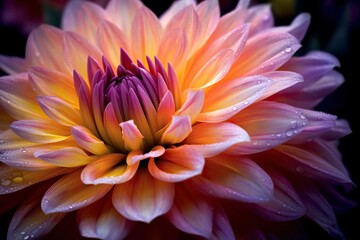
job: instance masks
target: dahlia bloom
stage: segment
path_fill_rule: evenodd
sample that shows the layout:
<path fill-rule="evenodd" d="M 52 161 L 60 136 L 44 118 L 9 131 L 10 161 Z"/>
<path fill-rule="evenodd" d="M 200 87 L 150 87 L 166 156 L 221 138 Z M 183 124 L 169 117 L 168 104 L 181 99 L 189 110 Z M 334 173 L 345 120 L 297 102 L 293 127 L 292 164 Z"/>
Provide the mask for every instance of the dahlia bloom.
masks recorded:
<path fill-rule="evenodd" d="M 104 239 L 156 239 L 193 238 L 226 239 L 262 239 L 291 233 L 304 218 L 314 221 L 333 236 L 342 237 L 334 214 L 349 202 L 339 193 L 353 186 L 337 148 L 337 140 L 350 132 L 347 122 L 312 108 L 343 82 L 343 76 L 333 69 L 340 64 L 335 57 L 325 52 L 315 51 L 303 56 L 294 57 L 311 19 L 308 14 L 301 14 L 288 26 L 275 27 L 269 5 L 249 6 L 249 0 L 241 0 L 233 11 L 220 17 L 217 0 L 207 0 L 198 4 L 192 0 L 176 1 L 159 19 L 138 0 L 110 0 L 105 9 L 91 2 L 71 1 L 65 9 L 61 29 L 44 24 L 33 31 L 27 41 L 25 59 L 14 57 L 0 56 L 0 67 L 10 74 L 0 78 L 0 102 L 2 110 L 0 140 L 0 194 L 1 212 L 17 207 L 8 230 L 8 239 L 22 239 L 41 238 L 50 232 L 67 215 L 75 216 L 81 236 Z"/>

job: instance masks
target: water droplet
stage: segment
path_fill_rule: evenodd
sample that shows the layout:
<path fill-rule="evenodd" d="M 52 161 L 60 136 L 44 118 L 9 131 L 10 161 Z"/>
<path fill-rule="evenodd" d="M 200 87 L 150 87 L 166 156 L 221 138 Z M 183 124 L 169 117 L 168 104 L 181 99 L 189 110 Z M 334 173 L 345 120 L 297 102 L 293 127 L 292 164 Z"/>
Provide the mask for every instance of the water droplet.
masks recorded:
<path fill-rule="evenodd" d="M 302 119 L 306 119 L 306 117 L 305 116 L 301 114 L 300 117 Z"/>
<path fill-rule="evenodd" d="M 23 231 L 19 233 L 22 235 L 24 235 L 26 233 Z"/>
<path fill-rule="evenodd" d="M 40 53 L 38 52 L 36 52 L 35 55 L 36 57 L 40 57 Z"/>
<path fill-rule="evenodd" d="M 23 177 L 15 177 L 11 180 L 16 183 L 21 183 L 23 181 Z"/>
<path fill-rule="evenodd" d="M 286 136 L 291 137 L 293 135 L 293 131 L 291 130 L 287 130 L 289 131 L 286 131 L 285 135 L 286 133 Z"/>
<path fill-rule="evenodd" d="M 232 110 L 232 111 L 236 111 L 237 109 L 237 107 L 233 107 Z"/>
<path fill-rule="evenodd" d="M 255 141 L 254 140 L 253 145 L 258 145 L 258 143 L 259 142 Z"/>
<path fill-rule="evenodd" d="M 244 104 L 247 105 L 250 103 L 248 101 L 244 101 Z"/>
<path fill-rule="evenodd" d="M 285 50 L 286 53 L 290 53 L 292 50 L 292 48 L 291 47 L 287 47 Z"/>
<path fill-rule="evenodd" d="M 270 147 L 271 145 L 271 143 L 270 142 L 266 142 L 266 146 Z"/>
<path fill-rule="evenodd" d="M 275 64 L 272 62 L 269 64 L 272 66 Z"/>
<path fill-rule="evenodd" d="M 264 65 L 261 65 L 260 68 L 263 69 L 264 67 Z"/>
<path fill-rule="evenodd" d="M 4 186 L 9 186 L 11 183 L 11 181 L 9 180 L 1 180 L 1 185 Z"/>
<path fill-rule="evenodd" d="M 29 239 L 29 236 L 27 235 L 22 239 L 26 240 Z"/>
<path fill-rule="evenodd" d="M 280 133 L 275 136 L 280 137 L 283 135 L 281 134 Z"/>

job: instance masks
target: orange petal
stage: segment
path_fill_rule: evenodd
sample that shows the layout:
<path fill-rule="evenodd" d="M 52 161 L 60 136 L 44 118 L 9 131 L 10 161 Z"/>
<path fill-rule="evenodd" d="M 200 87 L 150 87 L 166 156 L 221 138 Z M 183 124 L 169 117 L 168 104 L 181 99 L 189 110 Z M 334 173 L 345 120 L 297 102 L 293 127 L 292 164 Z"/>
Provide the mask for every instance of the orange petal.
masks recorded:
<path fill-rule="evenodd" d="M 148 169 L 152 176 L 162 181 L 167 182 L 178 182 L 183 181 L 197 175 L 201 174 L 203 168 L 205 163 L 205 160 L 203 156 L 199 154 L 199 152 L 192 148 L 185 146 L 180 147 L 167 149 L 163 155 L 158 158 L 151 158 L 148 165 Z"/>
<path fill-rule="evenodd" d="M 155 218 L 164 214 L 172 207 L 175 191 L 173 183 L 169 183 L 157 180 L 150 175 L 146 169 L 140 169 L 136 175 L 129 181 L 115 186 L 113 193 L 112 199 L 114 207 L 116 208 L 118 212 L 129 220 L 138 221 L 149 223 Z"/>
<path fill-rule="evenodd" d="M 163 97 L 160 102 L 157 111 L 157 124 L 159 129 L 163 128 L 164 127 L 171 121 L 171 117 L 174 115 L 175 111 L 175 104 L 174 99 L 170 91 L 168 91 Z"/>
<path fill-rule="evenodd" d="M 104 9 L 98 5 L 90 2 L 76 1 L 70 1 L 66 6 L 63 13 L 62 22 L 62 27 L 64 30 L 76 32 L 78 34 L 84 37 L 93 43 L 95 43 L 97 29 L 101 20 L 106 19 L 106 15 Z"/>
<path fill-rule="evenodd" d="M 129 151 L 142 149 L 143 145 L 143 136 L 135 124 L 133 120 L 131 120 L 124 122 L 120 123 L 120 125 L 122 129 L 122 137 L 124 141 L 125 148 Z"/>
<path fill-rule="evenodd" d="M 189 116 L 192 124 L 196 121 L 198 116 L 202 109 L 204 100 L 204 94 L 203 90 L 198 90 L 194 91 L 190 90 L 187 92 L 187 96 L 185 101 L 181 107 L 176 113 L 175 115 L 182 116 Z"/>
<path fill-rule="evenodd" d="M 17 149 L 21 148 L 22 147 L 27 147 L 35 145 L 37 145 L 37 143 L 29 142 L 31 141 L 26 141 L 25 139 L 21 138 L 12 131 L 13 130 L 8 129 L 0 132 L 0 151 L 4 150 Z"/>
<path fill-rule="evenodd" d="M 67 147 L 57 150 L 42 149 L 40 150 L 34 151 L 34 156 L 43 160 L 56 166 L 65 167 L 76 167 L 88 164 L 89 162 L 93 160 L 93 158 L 87 155 L 85 152 L 78 148 L 74 147 Z"/>
<path fill-rule="evenodd" d="M 28 80 L 28 76 L 27 72 L 22 74 L 18 74 L 7 76 L 0 77 L 0 104 L 3 108 L 9 115 L 15 119 L 33 119 L 44 118 L 45 116 L 35 99 L 35 95 Z"/>
<path fill-rule="evenodd" d="M 236 125 L 231 123 L 224 122 L 222 123 L 201 123 L 194 126 L 192 131 L 190 135 L 184 140 L 183 144 L 188 144 L 194 149 L 200 152 L 203 156 L 208 157 L 213 156 L 220 153 L 224 151 L 228 148 L 237 143 L 246 142 L 250 140 L 247 132 L 240 127 Z"/>
<path fill-rule="evenodd" d="M 111 154 L 108 154 L 100 157 L 88 165 L 84 168 L 81 174 L 81 180 L 86 184 L 108 184 L 110 185 L 117 184 L 129 181 L 134 175 L 140 163 L 136 163 L 132 165 L 127 165 L 125 161 L 126 155 L 114 153 Z"/>
<path fill-rule="evenodd" d="M 171 123 L 167 126 L 165 132 L 162 134 L 160 142 L 163 145 L 171 145 L 182 142 L 191 132 L 192 128 L 189 116 L 173 116 L 172 119 Z"/>
<path fill-rule="evenodd" d="M 184 0 L 180 1 L 176 1 L 172 2 L 171 6 L 162 14 L 160 18 L 161 24 L 165 27 L 176 14 L 183 9 L 188 6 L 191 5 L 195 6 L 196 5 L 196 1 L 192 0 Z"/>
<path fill-rule="evenodd" d="M 107 196 L 91 205 L 81 209 L 77 213 L 77 220 L 79 227 L 80 232 L 83 237 L 103 239 L 124 239 L 129 232 L 132 226 L 131 222 L 119 214 L 113 206 L 111 201 L 111 197 L 107 195 Z"/>
<path fill-rule="evenodd" d="M 63 140 L 69 137 L 70 133 L 69 128 L 61 125 L 59 125 L 52 121 L 42 120 L 20 120 L 18 121 L 14 121 L 10 126 L 14 133 L 23 138 L 31 142 L 41 143 L 45 143 L 58 142 Z"/>
<path fill-rule="evenodd" d="M 209 1 L 204 1 L 199 3 L 196 7 L 196 11 L 199 16 L 199 19 L 201 23 L 201 27 L 202 35 L 200 39 L 200 44 L 203 44 L 213 32 L 215 29 L 219 21 L 220 17 L 220 13 L 219 4 L 217 0 L 207 0 Z"/>
<path fill-rule="evenodd" d="M 41 204 L 41 208 L 46 214 L 60 212 L 70 212 L 89 205 L 101 198 L 112 188 L 112 185 L 85 185 L 81 180 L 80 176 L 82 169 L 73 172 L 66 175 L 59 180 L 50 187 L 44 195 Z"/>
<path fill-rule="evenodd" d="M 90 130 L 82 126 L 75 126 L 70 129 L 75 140 L 81 147 L 90 152 L 96 155 L 102 155 L 110 152 L 110 147 L 106 146 L 104 142 L 95 136 L 93 134 Z"/>
<path fill-rule="evenodd" d="M 122 152 L 126 151 L 124 147 L 124 142 L 122 138 L 119 136 L 122 136 L 122 131 L 119 125 L 119 121 L 116 116 L 114 108 L 112 102 L 110 102 L 106 107 L 104 113 L 104 127 L 107 134 L 111 142 L 109 144 L 116 148 L 118 150 Z"/>
<path fill-rule="evenodd" d="M 148 152 L 144 154 L 143 152 L 139 150 L 137 151 L 133 151 L 128 154 L 126 160 L 127 164 L 132 165 L 146 159 L 159 157 L 164 154 L 165 150 L 165 148 L 161 146 L 155 146 Z"/>
<path fill-rule="evenodd" d="M 82 120 L 80 115 L 80 111 L 73 106 L 68 103 L 60 98 L 49 96 L 38 96 L 37 99 L 42 110 L 52 119 L 60 124 L 67 126 L 72 126 L 77 125 L 82 123 Z"/>
<path fill-rule="evenodd" d="M 32 67 L 29 71 L 29 81 L 34 90 L 38 96 L 52 96 L 63 99 L 74 106 L 78 106 L 78 98 L 73 84 L 73 80 L 71 76 L 55 70 L 43 67 Z"/>

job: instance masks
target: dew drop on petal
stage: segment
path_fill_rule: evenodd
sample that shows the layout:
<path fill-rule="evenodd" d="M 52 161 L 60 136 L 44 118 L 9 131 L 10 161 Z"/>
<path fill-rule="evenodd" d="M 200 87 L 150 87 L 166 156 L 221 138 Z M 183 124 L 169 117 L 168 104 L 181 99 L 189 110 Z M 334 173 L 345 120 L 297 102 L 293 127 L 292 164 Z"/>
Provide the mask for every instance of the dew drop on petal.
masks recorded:
<path fill-rule="evenodd" d="M 290 53 L 292 50 L 292 48 L 291 47 L 287 47 L 285 50 L 286 53 Z"/>
<path fill-rule="evenodd" d="M 9 186 L 11 183 L 11 181 L 7 179 L 7 180 L 2 179 L 1 181 L 1 185 L 4 186 Z"/>
<path fill-rule="evenodd" d="M 286 136 L 290 137 L 294 134 L 292 130 L 287 130 L 289 131 L 286 131 L 285 135 L 286 133 Z"/>

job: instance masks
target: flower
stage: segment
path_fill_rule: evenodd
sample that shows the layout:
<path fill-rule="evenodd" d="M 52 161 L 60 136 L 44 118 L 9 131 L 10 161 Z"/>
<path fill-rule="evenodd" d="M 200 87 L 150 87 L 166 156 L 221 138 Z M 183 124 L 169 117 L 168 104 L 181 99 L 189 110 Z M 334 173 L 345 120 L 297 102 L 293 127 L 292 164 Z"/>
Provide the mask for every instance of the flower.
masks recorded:
<path fill-rule="evenodd" d="M 294 229 L 303 218 L 311 219 L 333 236 L 341 237 L 334 211 L 352 204 L 341 195 L 343 189 L 347 190 L 352 184 L 337 148 L 337 140 L 350 132 L 347 122 L 336 117 L 313 109 L 321 100 L 343 82 L 343 76 L 333 69 L 340 64 L 335 57 L 324 52 L 314 51 L 304 56 L 294 57 L 311 19 L 308 14 L 300 14 L 289 26 L 275 27 L 269 5 L 248 6 L 250 1 L 242 0 L 232 12 L 220 17 L 217 0 L 208 0 L 197 4 L 192 1 L 176 1 L 159 19 L 139 1 L 127 0 L 111 0 L 105 8 L 89 2 L 71 1 L 65 9 L 61 30 L 44 24 L 31 33 L 27 42 L 25 59 L 0 56 L 0 66 L 11 75 L 0 77 L 0 104 L 7 117 L 2 118 L 0 138 L 0 189 L 3 211 L 18 205 L 8 230 L 8 239 L 27 239 L 44 237 L 66 216 L 76 216 L 80 234 L 84 237 L 107 239 L 144 238 L 151 235 L 154 239 L 193 236 L 215 239 L 260 239 L 269 236 L 284 236 L 286 229 Z"/>

